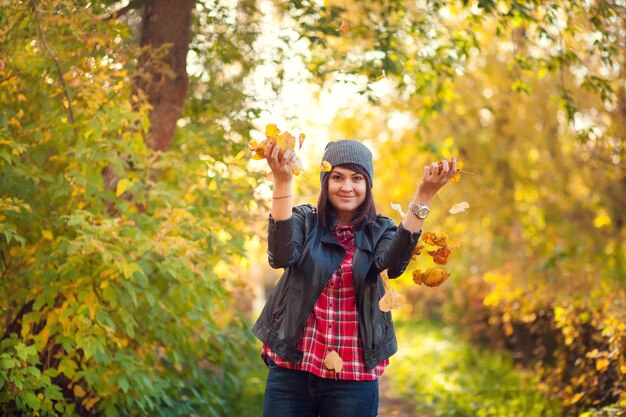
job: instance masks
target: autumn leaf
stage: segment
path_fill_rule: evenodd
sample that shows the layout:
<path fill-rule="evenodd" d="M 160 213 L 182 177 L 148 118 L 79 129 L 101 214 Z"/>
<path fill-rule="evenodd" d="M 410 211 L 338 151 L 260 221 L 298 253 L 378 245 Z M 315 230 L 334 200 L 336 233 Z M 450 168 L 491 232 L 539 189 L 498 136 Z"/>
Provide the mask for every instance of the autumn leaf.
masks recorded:
<path fill-rule="evenodd" d="M 320 172 L 329 172 L 332 170 L 332 166 L 329 162 L 324 160 L 320 165 Z"/>
<path fill-rule="evenodd" d="M 417 256 L 419 256 L 424 248 L 426 247 L 422 245 L 416 245 L 412 253 L 411 258 L 414 262 L 416 260 Z"/>
<path fill-rule="evenodd" d="M 447 236 L 444 232 L 438 235 L 432 232 L 426 232 L 421 235 L 421 240 L 425 243 L 432 246 L 438 246 L 442 247 L 447 245 Z"/>
<path fill-rule="evenodd" d="M 397 203 L 390 203 L 392 209 L 393 209 L 400 214 L 399 215 L 403 218 L 405 217 L 405 213 L 403 210 L 401 205 Z"/>
<path fill-rule="evenodd" d="M 465 201 L 461 202 L 453 205 L 448 211 L 451 214 L 456 214 L 466 212 L 469 207 L 469 203 Z"/>
<path fill-rule="evenodd" d="M 302 132 L 299 136 L 299 149 L 301 149 L 306 138 L 306 135 L 303 133 Z"/>
<path fill-rule="evenodd" d="M 257 160 L 261 160 L 265 158 L 265 148 L 270 141 L 274 141 L 276 146 L 279 148 L 279 157 L 282 157 L 284 153 L 287 149 L 292 150 L 295 154 L 296 138 L 287 131 L 281 132 L 275 124 L 268 124 L 265 129 L 266 139 L 259 143 L 254 140 L 250 141 L 248 146 L 250 151 L 252 152 L 252 159 Z M 299 175 L 303 169 L 302 161 L 297 155 L 292 169 L 293 175 Z M 301 147 L 305 138 L 305 134 L 299 134 L 299 148 Z M 240 152 L 236 158 L 239 159 L 244 156 Z"/>
<path fill-rule="evenodd" d="M 131 181 L 126 178 L 124 178 L 117 182 L 115 195 L 117 196 L 115 197 L 119 197 L 132 185 Z"/>
<path fill-rule="evenodd" d="M 385 270 L 380 273 L 380 274 L 384 288 L 386 289 L 384 290 L 389 290 L 390 288 L 390 279 L 389 279 L 387 274 L 387 270 Z"/>
<path fill-rule="evenodd" d="M 379 301 L 379 307 L 381 311 L 386 312 L 390 311 L 392 309 L 396 309 L 401 307 L 405 302 L 405 297 L 401 294 L 390 288 L 385 294 Z"/>
<path fill-rule="evenodd" d="M 608 368 L 610 364 L 610 363 L 609 359 L 603 357 L 596 359 L 596 370 L 600 372 L 605 372 Z"/>
<path fill-rule="evenodd" d="M 461 245 L 459 240 L 453 240 L 449 241 L 448 236 L 444 233 L 437 234 L 432 232 L 426 232 L 421 235 L 421 240 L 425 243 L 432 246 L 444 247 L 453 248 L 457 248 Z"/>
<path fill-rule="evenodd" d="M 274 138 L 280 134 L 280 130 L 278 129 L 277 125 L 273 124 L 267 124 L 266 126 L 265 133 L 268 138 Z"/>
<path fill-rule="evenodd" d="M 445 270 L 437 268 L 428 268 L 424 273 L 419 269 L 414 270 L 412 273 L 414 282 L 419 285 L 425 285 L 429 287 L 436 287 L 440 285 L 444 282 L 450 277 L 451 273 Z"/>
<path fill-rule="evenodd" d="M 326 368 L 330 370 L 334 370 L 336 373 L 340 372 L 343 366 L 343 361 L 339 355 L 335 350 L 330 350 L 326 355 L 324 361 Z"/>
<path fill-rule="evenodd" d="M 441 247 L 434 251 L 428 251 L 428 254 L 432 256 L 435 263 L 440 265 L 444 265 L 448 263 L 448 259 L 451 253 L 451 250 L 447 247 L 449 246 L 443 246 L 445 247 Z"/>
<path fill-rule="evenodd" d="M 463 162 L 457 160 L 456 172 L 454 176 L 448 181 L 451 183 L 459 183 L 461 174 L 460 173 L 463 167 Z M 439 161 L 438 166 L 439 171 L 443 170 L 443 162 Z M 448 161 L 449 166 L 451 166 L 452 162 Z"/>
<path fill-rule="evenodd" d="M 350 30 L 350 25 L 347 19 L 342 19 L 339 29 L 337 31 L 341 33 L 343 36 L 347 35 Z"/>
<path fill-rule="evenodd" d="M 75 396 L 79 398 L 84 397 L 86 394 L 85 390 L 79 385 L 74 385 L 73 390 Z"/>

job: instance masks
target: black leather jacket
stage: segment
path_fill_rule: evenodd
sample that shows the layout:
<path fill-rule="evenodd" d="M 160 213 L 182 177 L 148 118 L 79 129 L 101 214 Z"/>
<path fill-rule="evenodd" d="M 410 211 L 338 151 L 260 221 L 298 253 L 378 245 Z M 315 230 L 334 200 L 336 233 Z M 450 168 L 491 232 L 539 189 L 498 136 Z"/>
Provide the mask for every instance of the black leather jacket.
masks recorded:
<path fill-rule="evenodd" d="M 286 268 L 251 331 L 282 358 L 294 363 L 300 363 L 304 353 L 296 348 L 312 309 L 328 280 L 344 258 L 345 251 L 335 238 L 332 231 L 325 229 L 318 223 L 316 211 L 309 204 L 293 207 L 292 217 L 282 221 L 273 221 L 270 217 L 268 235 L 268 253 L 270 265 L 274 268 Z M 389 278 L 396 278 L 404 272 L 410 260 L 412 252 L 420 236 L 420 232 L 412 234 L 386 217 L 379 215 L 375 222 L 356 231 L 353 264 L 353 277 L 356 294 L 359 322 L 366 369 L 370 370 L 397 351 L 397 343 L 390 313 L 379 311 L 378 302 L 385 290 L 378 273 L 387 269 Z"/>

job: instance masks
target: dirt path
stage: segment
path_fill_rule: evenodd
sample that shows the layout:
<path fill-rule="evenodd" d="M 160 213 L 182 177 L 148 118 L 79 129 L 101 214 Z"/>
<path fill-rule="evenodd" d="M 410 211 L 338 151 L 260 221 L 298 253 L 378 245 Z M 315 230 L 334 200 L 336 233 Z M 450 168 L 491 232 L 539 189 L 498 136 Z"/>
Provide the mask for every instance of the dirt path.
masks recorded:
<path fill-rule="evenodd" d="M 379 417 L 417 417 L 413 406 L 403 399 L 391 388 L 390 377 L 385 373 L 379 380 L 379 391 L 380 395 L 379 412 Z"/>

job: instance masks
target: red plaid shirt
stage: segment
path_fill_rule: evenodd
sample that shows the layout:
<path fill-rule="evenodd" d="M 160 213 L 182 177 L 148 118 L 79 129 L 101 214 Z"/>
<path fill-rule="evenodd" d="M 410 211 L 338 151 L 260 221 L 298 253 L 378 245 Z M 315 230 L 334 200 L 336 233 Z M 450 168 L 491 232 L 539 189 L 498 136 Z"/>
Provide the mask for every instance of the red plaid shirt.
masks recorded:
<path fill-rule="evenodd" d="M 267 346 L 263 345 L 262 355 L 264 362 L 268 356 L 278 365 L 282 367 L 309 372 L 323 378 L 333 378 L 358 381 L 375 380 L 381 376 L 389 363 L 386 359 L 370 371 L 366 371 L 363 353 L 362 342 L 359 332 L 358 314 L 352 270 L 352 264 L 355 241 L 354 231 L 351 225 L 344 225 L 335 227 L 334 233 L 337 240 L 346 250 L 346 254 L 338 269 L 333 273 L 318 299 L 305 326 L 302 336 L 296 348 L 303 351 L 303 361 L 299 364 L 292 363 L 284 360 L 277 355 Z M 337 373 L 326 368 L 323 361 L 330 350 L 335 350 L 343 361 L 343 366 L 341 371 Z"/>

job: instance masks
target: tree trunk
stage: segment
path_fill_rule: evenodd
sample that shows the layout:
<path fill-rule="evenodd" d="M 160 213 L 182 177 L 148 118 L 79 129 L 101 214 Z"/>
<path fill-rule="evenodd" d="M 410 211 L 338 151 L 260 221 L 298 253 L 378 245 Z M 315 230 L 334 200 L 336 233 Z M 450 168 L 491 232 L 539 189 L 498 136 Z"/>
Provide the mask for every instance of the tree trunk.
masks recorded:
<path fill-rule="evenodd" d="M 142 23 L 141 44 L 142 48 L 150 47 L 148 51 L 139 58 L 138 67 L 138 75 L 135 85 L 135 90 L 143 90 L 152 108 L 150 115 L 151 128 L 146 140 L 147 146 L 152 149 L 162 151 L 168 149 L 171 144 L 178 119 L 181 113 L 188 86 L 188 78 L 186 70 L 186 59 L 190 44 L 192 16 L 195 0 L 145 0 Z M 167 53 L 161 61 L 170 68 L 165 69 L 161 66 L 155 64 L 153 51 L 164 46 L 168 48 Z"/>

